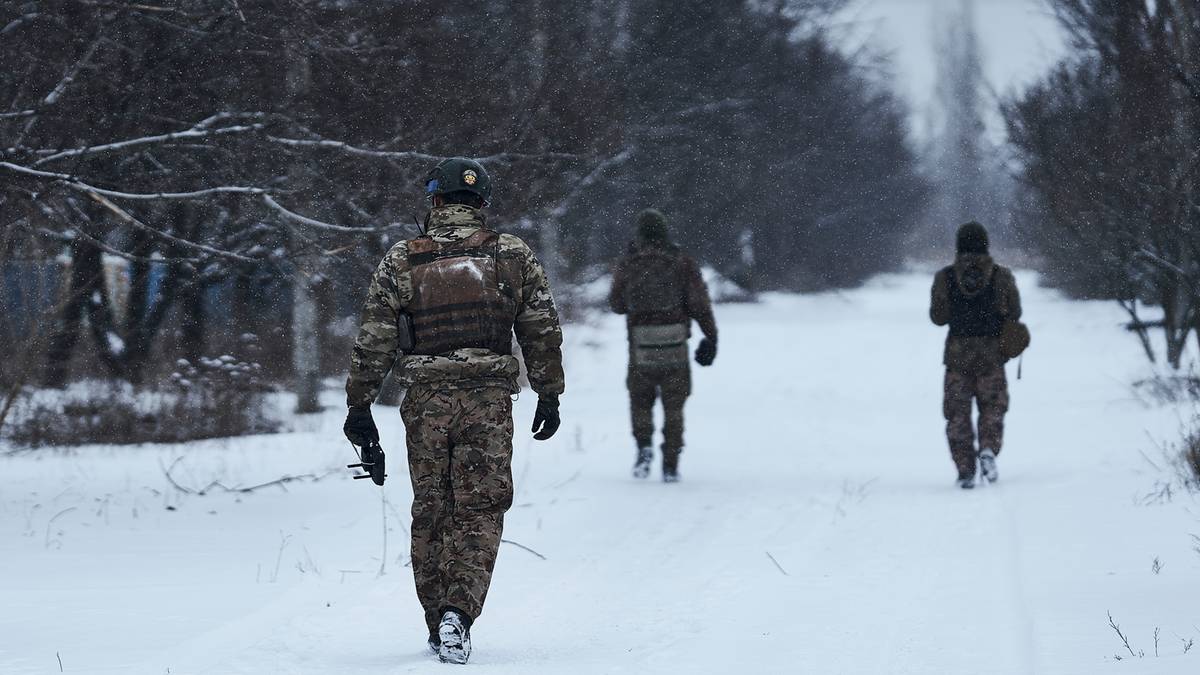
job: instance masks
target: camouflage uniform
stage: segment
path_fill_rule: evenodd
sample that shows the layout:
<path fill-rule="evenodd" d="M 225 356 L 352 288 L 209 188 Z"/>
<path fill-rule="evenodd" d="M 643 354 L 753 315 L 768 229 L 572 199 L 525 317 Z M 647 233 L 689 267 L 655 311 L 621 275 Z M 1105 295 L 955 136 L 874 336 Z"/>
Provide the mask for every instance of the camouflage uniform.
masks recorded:
<path fill-rule="evenodd" d="M 717 331 L 707 287 L 696 262 L 673 245 L 663 242 L 638 241 L 631 245 L 629 253 L 615 268 L 609 302 L 613 312 L 626 315 L 630 354 L 627 377 L 633 434 L 639 448 L 650 448 L 654 431 L 653 406 L 661 396 L 664 412 L 663 462 L 665 467 L 674 467 L 684 446 L 684 405 L 691 392 L 691 375 L 686 343 L 692 319 L 698 323 L 705 337 L 717 341 Z M 662 363 L 647 362 L 639 357 L 639 330 L 678 326 L 682 347 L 669 349 L 670 353 L 654 358 Z M 637 295 L 649 293 L 648 287 L 671 289 L 671 295 L 656 309 L 649 311 L 637 308 Z"/>
<path fill-rule="evenodd" d="M 1022 312 L 1019 294 L 1012 271 L 994 263 L 989 256 L 981 254 L 960 254 L 953 265 L 938 272 L 932 285 L 930 317 L 936 326 L 951 325 L 944 352 L 945 375 L 943 413 L 947 422 L 946 433 L 952 457 L 961 477 L 974 476 L 976 468 L 976 429 L 972 419 L 972 405 L 978 406 L 978 448 L 1000 453 L 1003 440 L 1004 418 L 1009 406 L 1005 359 L 1000 350 L 999 327 L 1005 321 L 1019 319 Z M 956 316 L 956 299 L 964 308 L 975 302 L 981 310 L 972 317 Z M 973 327 L 959 328 L 961 321 L 980 324 Z"/>
<path fill-rule="evenodd" d="M 513 486 L 510 468 L 513 431 L 511 395 L 518 392 L 519 363 L 506 345 L 458 348 L 448 352 L 398 354 L 398 316 L 420 305 L 422 287 L 414 283 L 416 252 L 423 245 L 453 246 L 485 233 L 490 239 L 497 286 L 513 301 L 506 321 L 509 344 L 514 331 L 524 357 L 531 386 L 539 396 L 556 397 L 565 390 L 561 353 L 562 332 L 545 273 L 530 249 L 516 236 L 490 233 L 479 210 L 463 205 L 435 206 L 426 220 L 427 238 L 397 243 L 385 256 L 372 280 L 346 386 L 349 406 L 371 405 L 390 369 L 408 390 L 400 411 L 406 427 L 411 480 L 413 488 L 412 564 L 418 593 L 431 634 L 436 631 L 443 610 L 453 606 L 473 621 L 482 611 L 501 538 L 504 514 L 512 503 Z"/>

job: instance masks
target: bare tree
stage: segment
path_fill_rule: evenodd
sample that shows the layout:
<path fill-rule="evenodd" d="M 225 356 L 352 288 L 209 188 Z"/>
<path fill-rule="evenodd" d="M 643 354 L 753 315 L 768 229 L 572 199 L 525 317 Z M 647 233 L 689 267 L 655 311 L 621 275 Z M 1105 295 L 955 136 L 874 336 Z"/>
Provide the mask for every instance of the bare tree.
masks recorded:
<path fill-rule="evenodd" d="M 1051 264 L 1050 277 L 1083 294 L 1120 300 L 1151 359 L 1155 355 L 1146 335 L 1150 328 L 1162 329 L 1167 362 L 1178 369 L 1189 336 L 1200 327 L 1200 218 L 1196 189 L 1200 158 L 1200 101 L 1193 93 L 1195 67 L 1200 61 L 1200 32 L 1195 5 L 1187 0 L 1055 0 L 1053 6 L 1085 57 L 1062 65 L 1045 81 L 1005 107 L 1010 133 L 1022 162 L 1022 179 L 1035 200 L 1036 213 L 1029 226 Z M 1160 306 L 1162 319 L 1148 322 L 1138 311 L 1139 304 Z"/>

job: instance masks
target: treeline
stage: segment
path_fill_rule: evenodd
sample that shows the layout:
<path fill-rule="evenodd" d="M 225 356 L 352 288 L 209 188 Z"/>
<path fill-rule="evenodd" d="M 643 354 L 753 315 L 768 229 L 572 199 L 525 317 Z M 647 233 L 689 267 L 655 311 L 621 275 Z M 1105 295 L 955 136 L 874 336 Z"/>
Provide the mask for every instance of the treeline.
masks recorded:
<path fill-rule="evenodd" d="M 1046 79 L 1004 107 L 1010 138 L 1017 152 L 1029 207 L 1022 233 L 1045 256 L 1047 279 L 1079 296 L 1118 300 L 1130 315 L 1130 328 L 1138 333 L 1148 356 L 1153 360 L 1159 353 L 1151 339 L 1151 329 L 1163 330 L 1166 361 L 1178 369 L 1190 334 L 1200 335 L 1200 7 L 1195 0 L 1053 0 L 1052 4 L 1077 49 L 1076 55 L 1056 68 Z M 1161 318 L 1150 319 L 1140 312 L 1144 305 L 1161 307 Z"/>
<path fill-rule="evenodd" d="M 291 351 L 325 351 L 321 373 L 343 368 L 328 327 L 355 313 L 367 275 L 390 243 L 415 233 L 414 216 L 423 213 L 419 180 L 437 158 L 457 153 L 481 158 L 496 177 L 495 223 L 532 239 L 562 283 L 581 277 L 625 248 L 635 211 L 652 204 L 668 212 L 682 241 L 712 265 L 754 287 L 808 289 L 852 284 L 897 262 L 896 245 L 916 217 L 926 190 L 905 139 L 904 111 L 883 85 L 829 43 L 819 25 L 839 0 L 768 3 L 726 0 L 708 2 L 500 0 L 488 3 L 226 0 L 145 2 L 48 0 L 0 4 L 0 243 L 0 259 L 9 264 L 70 260 L 56 295 L 20 304 L 36 321 L 4 311 L 5 339 L 42 334 L 38 374 L 6 374 L 6 380 L 67 381 L 84 343 L 107 374 L 137 382 L 179 354 L 194 362 L 204 355 L 255 348 L 276 355 L 268 371 L 312 370 L 313 355 L 291 360 Z M 119 276 L 105 266 L 113 259 L 124 262 Z M 300 344 L 318 334 L 321 345 Z"/>

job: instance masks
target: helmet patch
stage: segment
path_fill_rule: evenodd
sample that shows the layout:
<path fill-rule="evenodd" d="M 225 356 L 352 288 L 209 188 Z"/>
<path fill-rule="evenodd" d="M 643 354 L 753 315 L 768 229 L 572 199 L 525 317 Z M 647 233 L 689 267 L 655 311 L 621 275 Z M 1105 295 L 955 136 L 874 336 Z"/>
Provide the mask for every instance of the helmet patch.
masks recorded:
<path fill-rule="evenodd" d="M 469 186 L 474 186 L 476 183 L 478 178 L 477 174 L 474 170 L 468 169 L 463 172 L 462 177 L 464 183 Z"/>
<path fill-rule="evenodd" d="M 427 182 L 426 191 L 427 194 L 431 194 L 435 192 L 439 185 L 439 181 L 436 179 L 432 179 Z"/>

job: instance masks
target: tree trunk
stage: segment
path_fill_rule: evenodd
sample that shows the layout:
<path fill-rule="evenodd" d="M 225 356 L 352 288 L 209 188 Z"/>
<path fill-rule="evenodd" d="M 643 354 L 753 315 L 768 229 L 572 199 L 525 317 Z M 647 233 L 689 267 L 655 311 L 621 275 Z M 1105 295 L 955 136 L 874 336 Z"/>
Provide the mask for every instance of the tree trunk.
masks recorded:
<path fill-rule="evenodd" d="M 296 413 L 312 413 L 321 411 L 319 400 L 319 346 L 316 303 L 312 286 L 304 271 L 298 266 L 293 275 L 292 329 L 293 333 L 293 367 L 297 399 Z"/>
<path fill-rule="evenodd" d="M 204 303 L 205 287 L 203 283 L 197 281 L 186 286 L 180 290 L 178 301 L 180 324 L 180 345 L 183 357 L 194 364 L 204 355 L 205 347 L 205 310 Z"/>
<path fill-rule="evenodd" d="M 297 397 L 296 413 L 314 413 L 320 411 L 319 394 L 320 352 L 317 304 L 313 283 L 315 272 L 311 260 L 302 259 L 296 262 L 292 276 L 293 305 L 292 309 L 293 365 L 294 384 Z M 309 58 L 301 46 L 291 57 L 285 80 L 287 98 L 293 103 L 302 98 L 310 85 L 311 77 Z M 304 167 L 294 167 L 297 172 L 301 171 Z"/>
<path fill-rule="evenodd" d="M 60 388 L 65 386 L 68 378 L 71 358 L 78 340 L 85 300 L 93 283 L 82 266 L 72 262 L 64 292 L 65 298 L 57 324 L 50 338 L 46 354 L 46 367 L 43 382 L 47 387 Z M 73 250 L 78 248 L 77 242 L 72 246 Z"/>

